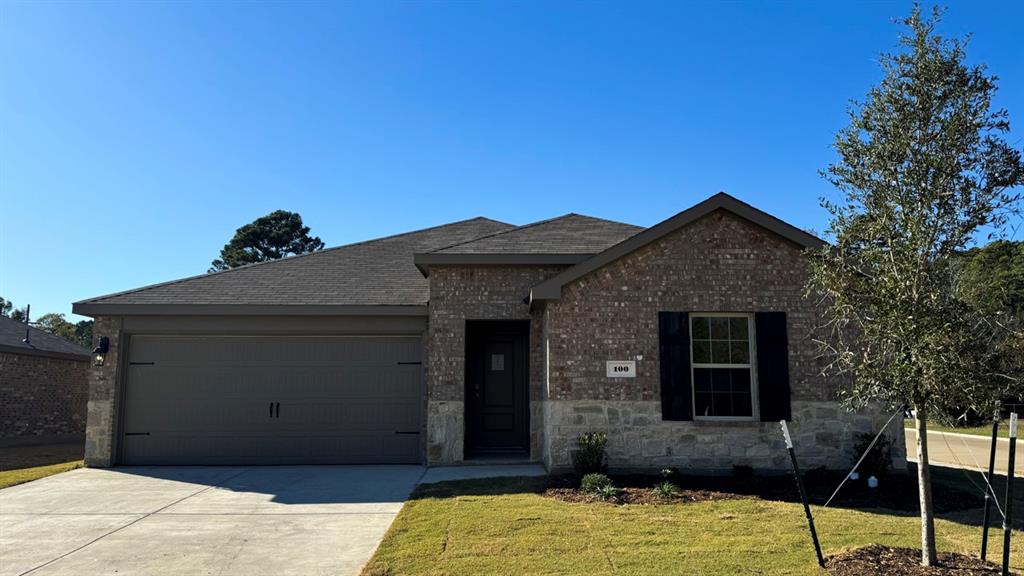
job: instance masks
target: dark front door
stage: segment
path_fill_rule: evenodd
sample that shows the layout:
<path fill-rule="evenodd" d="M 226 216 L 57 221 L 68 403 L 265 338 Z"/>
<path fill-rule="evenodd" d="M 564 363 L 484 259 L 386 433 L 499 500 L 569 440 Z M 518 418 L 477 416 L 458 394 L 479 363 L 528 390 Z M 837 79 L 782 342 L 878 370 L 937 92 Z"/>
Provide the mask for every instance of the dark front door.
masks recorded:
<path fill-rule="evenodd" d="M 466 406 L 467 412 L 466 451 L 468 456 L 505 455 L 527 456 L 529 447 L 527 358 L 528 322 L 467 322 L 467 375 Z"/>

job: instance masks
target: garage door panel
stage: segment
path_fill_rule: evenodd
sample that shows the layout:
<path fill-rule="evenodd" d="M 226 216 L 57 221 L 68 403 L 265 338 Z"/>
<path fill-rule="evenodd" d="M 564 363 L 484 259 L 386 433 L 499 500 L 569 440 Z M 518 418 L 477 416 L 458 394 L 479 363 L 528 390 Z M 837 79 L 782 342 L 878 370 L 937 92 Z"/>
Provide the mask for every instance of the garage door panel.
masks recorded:
<path fill-rule="evenodd" d="M 419 434 L 422 412 L 422 376 L 420 362 L 419 337 L 178 337 L 136 336 L 131 339 L 124 419 L 122 461 L 129 464 L 240 464 L 420 462 Z"/>

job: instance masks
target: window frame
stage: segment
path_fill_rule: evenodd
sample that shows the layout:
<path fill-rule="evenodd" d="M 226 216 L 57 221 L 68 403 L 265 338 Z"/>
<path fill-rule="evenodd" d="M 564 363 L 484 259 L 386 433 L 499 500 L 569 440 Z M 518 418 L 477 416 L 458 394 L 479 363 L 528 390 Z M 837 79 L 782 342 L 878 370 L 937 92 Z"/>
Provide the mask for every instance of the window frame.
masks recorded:
<path fill-rule="evenodd" d="M 693 421 L 752 422 L 759 421 L 759 405 L 757 373 L 756 338 L 756 329 L 755 314 L 748 312 L 691 312 L 688 316 L 689 344 L 689 364 L 691 388 L 691 400 L 693 408 Z M 699 414 L 697 410 L 695 368 L 726 369 L 744 368 L 750 370 L 751 406 L 751 416 L 707 416 Z M 748 346 L 749 362 L 745 364 L 725 363 L 695 363 L 693 355 L 694 346 L 693 323 L 695 318 L 739 318 L 746 318 L 748 330 Z"/>

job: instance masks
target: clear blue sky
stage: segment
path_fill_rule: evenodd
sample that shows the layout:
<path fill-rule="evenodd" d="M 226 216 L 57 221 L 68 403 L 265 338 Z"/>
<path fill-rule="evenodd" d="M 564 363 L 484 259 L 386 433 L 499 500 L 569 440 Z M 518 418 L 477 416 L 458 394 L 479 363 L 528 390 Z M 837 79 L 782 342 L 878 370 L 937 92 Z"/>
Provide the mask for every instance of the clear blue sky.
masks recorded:
<path fill-rule="evenodd" d="M 825 229 L 825 216 L 816 199 L 832 190 L 816 173 L 832 159 L 831 135 L 845 124 L 846 102 L 862 95 L 879 77 L 876 54 L 893 47 L 899 28 L 890 21 L 909 12 L 911 3 L 462 3 L 63 3 L 0 4 L 0 295 L 41 312 L 66 312 L 75 300 L 203 272 L 237 227 L 275 209 L 298 210 L 315 233 L 331 246 L 482 215 L 519 224 L 572 211 L 648 226 L 722 189 L 803 228 Z M 1002 77 L 997 104 L 1010 110 L 1018 146 L 1024 139 L 1024 2 L 952 2 L 941 32 L 974 35 L 968 56 Z"/>

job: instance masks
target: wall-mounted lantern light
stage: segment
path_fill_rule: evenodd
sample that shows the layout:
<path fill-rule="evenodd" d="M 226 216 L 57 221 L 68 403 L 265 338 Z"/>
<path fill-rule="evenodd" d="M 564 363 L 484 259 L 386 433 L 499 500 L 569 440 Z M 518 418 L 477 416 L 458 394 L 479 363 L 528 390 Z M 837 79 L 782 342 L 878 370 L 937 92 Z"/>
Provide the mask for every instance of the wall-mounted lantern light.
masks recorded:
<path fill-rule="evenodd" d="M 93 360 L 93 366 L 104 366 L 105 358 L 109 350 L 109 337 L 100 337 L 97 346 L 92 350 Z"/>

